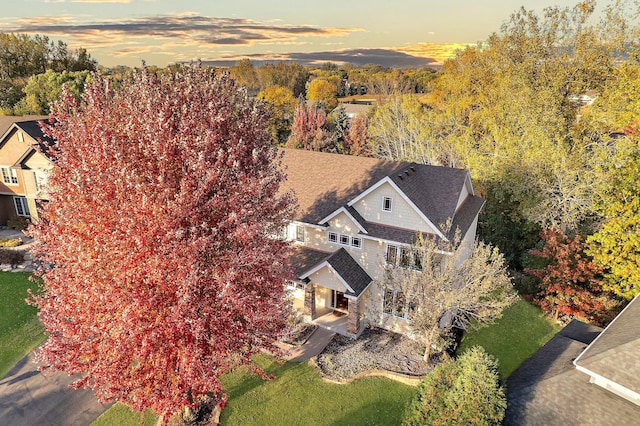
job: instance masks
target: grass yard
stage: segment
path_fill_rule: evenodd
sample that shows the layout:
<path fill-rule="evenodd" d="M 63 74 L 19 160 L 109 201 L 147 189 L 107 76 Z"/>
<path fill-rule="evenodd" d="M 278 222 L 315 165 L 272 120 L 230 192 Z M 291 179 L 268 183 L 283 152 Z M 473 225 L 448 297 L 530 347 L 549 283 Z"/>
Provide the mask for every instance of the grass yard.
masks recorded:
<path fill-rule="evenodd" d="M 42 342 L 45 336 L 42 326 L 37 317 L 37 308 L 26 304 L 24 300 L 28 297 L 27 289 L 37 290 L 37 284 L 29 280 L 29 273 L 0 272 L 0 377 L 4 377 L 15 364 L 31 350 Z"/>
<path fill-rule="evenodd" d="M 522 299 L 505 310 L 501 318 L 493 324 L 465 334 L 458 350 L 460 353 L 476 344 L 484 347 L 487 352 L 498 359 L 502 377 L 505 379 L 527 359 L 556 334 L 561 327 L 547 319 L 539 308 Z"/>
<path fill-rule="evenodd" d="M 258 377 L 248 374 L 245 369 L 223 376 L 222 381 L 229 396 L 229 401 L 221 416 L 221 423 L 227 425 L 254 425 L 258 424 L 287 425 L 399 425 L 405 408 L 416 388 L 388 379 L 376 377 L 360 379 L 346 385 L 325 383 L 314 368 L 305 363 L 288 363 L 280 365 L 272 359 L 264 356 L 259 356 L 256 361 L 269 373 L 277 377 L 271 381 L 264 381 Z M 140 420 L 140 413 L 134 413 L 120 405 L 116 405 L 106 412 L 91 425 L 102 426 L 115 424 L 136 426 Z M 150 419 L 145 419 L 145 424 L 149 424 Z"/>

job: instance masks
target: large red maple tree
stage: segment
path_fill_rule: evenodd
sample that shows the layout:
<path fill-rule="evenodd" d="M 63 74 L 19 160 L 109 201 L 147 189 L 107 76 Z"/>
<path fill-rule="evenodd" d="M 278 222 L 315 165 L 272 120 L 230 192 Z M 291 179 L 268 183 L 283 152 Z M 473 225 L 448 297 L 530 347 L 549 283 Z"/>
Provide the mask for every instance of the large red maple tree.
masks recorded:
<path fill-rule="evenodd" d="M 250 356 L 261 349 L 275 350 L 274 341 L 285 327 L 289 308 L 283 284 L 289 273 L 286 242 L 274 237 L 292 214 L 292 195 L 278 195 L 283 176 L 277 152 L 271 147 L 266 113 L 227 77 L 204 68 L 185 68 L 169 74 L 138 70 L 116 90 L 105 77 L 95 74 L 79 103 L 67 91 L 52 108 L 51 125 L 43 125 L 44 133 L 58 141 L 49 153 L 55 165 L 49 180 L 50 202 L 41 208 L 40 219 L 30 230 L 37 243 L 33 251 L 43 266 L 36 273 L 42 277 L 42 292 L 30 300 L 40 308 L 40 318 L 49 336 L 38 356 L 50 369 L 81 375 L 74 387 L 91 387 L 102 402 L 118 400 L 137 410 L 150 408 L 163 416 L 197 404 L 203 394 L 212 393 L 222 401 L 225 396 L 218 377 L 238 363 L 251 363 Z"/>

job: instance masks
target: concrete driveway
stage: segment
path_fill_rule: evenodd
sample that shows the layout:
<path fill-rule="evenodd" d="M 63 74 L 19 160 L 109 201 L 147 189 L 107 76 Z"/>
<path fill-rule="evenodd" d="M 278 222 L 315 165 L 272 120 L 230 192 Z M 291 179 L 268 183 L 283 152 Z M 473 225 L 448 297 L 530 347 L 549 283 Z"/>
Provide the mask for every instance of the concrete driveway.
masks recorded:
<path fill-rule="evenodd" d="M 63 373 L 39 373 L 36 365 L 33 361 L 32 353 L 19 362 L 4 378 L 0 379 L 0 425 L 23 426 L 87 426 L 109 407 L 100 404 L 90 390 L 75 390 L 67 386 L 76 379 Z"/>

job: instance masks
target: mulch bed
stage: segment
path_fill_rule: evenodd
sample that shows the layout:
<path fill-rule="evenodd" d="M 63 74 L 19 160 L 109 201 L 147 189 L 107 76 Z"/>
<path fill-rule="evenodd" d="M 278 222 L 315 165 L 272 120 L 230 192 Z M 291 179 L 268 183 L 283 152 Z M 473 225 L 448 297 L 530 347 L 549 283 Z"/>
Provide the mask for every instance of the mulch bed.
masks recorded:
<path fill-rule="evenodd" d="M 421 376 L 429 372 L 431 368 L 428 363 L 423 361 L 422 350 L 414 341 L 400 334 L 378 329 L 366 329 L 357 340 L 337 334 L 323 352 L 316 357 L 316 363 L 326 377 L 333 380 L 346 380 L 365 371 L 376 370 L 384 370 L 411 376 Z"/>

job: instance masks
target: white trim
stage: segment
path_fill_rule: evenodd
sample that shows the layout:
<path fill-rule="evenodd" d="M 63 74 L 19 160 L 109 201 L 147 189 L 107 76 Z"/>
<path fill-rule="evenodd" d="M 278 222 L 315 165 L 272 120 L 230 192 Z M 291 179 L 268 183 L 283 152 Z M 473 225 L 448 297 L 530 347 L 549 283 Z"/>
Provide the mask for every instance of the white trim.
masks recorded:
<path fill-rule="evenodd" d="M 590 376 L 590 383 L 597 385 L 605 390 L 613 393 L 637 405 L 640 405 L 640 394 L 624 386 L 586 368 L 576 365 L 576 369 Z"/>
<path fill-rule="evenodd" d="M 640 303 L 640 301 L 636 302 L 637 299 L 640 299 L 640 294 L 636 296 L 632 300 L 605 328 L 585 349 L 572 363 L 577 367 L 579 367 L 578 364 L 579 361 L 585 352 L 587 352 L 600 338 L 603 334 L 607 332 L 607 331 L 629 307 L 632 303 L 637 302 L 635 303 Z"/>
<path fill-rule="evenodd" d="M 392 180 L 389 176 L 387 176 L 379 181 L 375 184 L 370 187 L 348 203 L 348 206 L 352 206 L 363 198 L 370 193 L 384 184 L 387 183 L 392 187 L 409 206 L 413 208 L 416 213 L 435 231 L 437 235 L 441 237 L 443 240 L 448 241 L 446 237 L 408 197 L 404 193 Z"/>
<path fill-rule="evenodd" d="M 326 223 L 341 213 L 345 213 L 350 220 L 357 226 L 360 231 L 366 234 L 367 232 L 365 228 L 353 217 L 345 207 L 340 207 L 340 208 L 336 210 L 326 217 L 324 219 L 320 220 L 320 223 Z"/>
<path fill-rule="evenodd" d="M 362 239 L 365 239 L 379 242 L 392 245 L 408 247 L 412 246 L 412 244 L 409 244 L 396 241 L 392 240 L 382 239 L 384 238 L 375 237 L 367 235 L 361 235 L 359 234 Z M 441 250 L 436 250 L 435 252 L 439 254 L 448 255 L 453 255 L 453 252 L 449 252 Z"/>
<path fill-rule="evenodd" d="M 385 212 L 391 213 L 393 210 L 393 199 L 392 197 L 384 196 L 382 198 L 382 211 Z M 387 199 L 389 202 L 389 209 L 387 209 L 385 208 L 387 203 L 386 204 Z"/>
<path fill-rule="evenodd" d="M 300 221 L 293 220 L 288 223 L 293 224 L 298 225 L 298 224 L 314 228 L 322 230 L 326 230 L 328 227 L 328 225 L 321 225 L 304 222 Z"/>
<path fill-rule="evenodd" d="M 339 280 L 351 293 L 356 293 L 331 265 L 328 261 L 324 261 L 304 274 L 299 277 L 302 278 L 307 278 L 314 273 L 326 266 L 331 271 L 337 276 Z"/>

